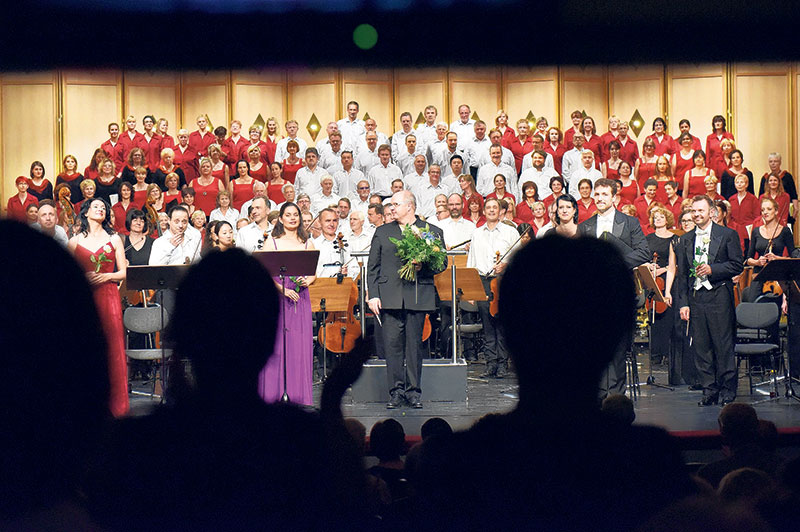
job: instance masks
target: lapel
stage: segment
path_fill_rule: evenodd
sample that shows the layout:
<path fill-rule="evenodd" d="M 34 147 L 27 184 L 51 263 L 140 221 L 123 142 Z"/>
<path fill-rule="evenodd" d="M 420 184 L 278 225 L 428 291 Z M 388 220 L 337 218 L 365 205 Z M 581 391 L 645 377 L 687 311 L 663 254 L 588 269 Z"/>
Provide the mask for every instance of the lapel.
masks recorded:
<path fill-rule="evenodd" d="M 616 237 L 621 238 L 625 224 L 625 219 L 623 214 L 615 209 L 616 213 L 615 211 L 612 234 Z"/>
<path fill-rule="evenodd" d="M 690 269 L 693 267 L 694 257 L 694 246 L 696 235 L 696 231 L 697 230 L 693 229 L 685 234 L 684 242 L 684 246 L 685 256 L 687 264 Z"/>
<path fill-rule="evenodd" d="M 708 256 L 708 263 L 710 264 L 714 262 L 715 258 L 720 246 L 721 242 L 720 234 L 721 228 L 716 225 L 713 221 L 710 233 L 710 240 Z"/>

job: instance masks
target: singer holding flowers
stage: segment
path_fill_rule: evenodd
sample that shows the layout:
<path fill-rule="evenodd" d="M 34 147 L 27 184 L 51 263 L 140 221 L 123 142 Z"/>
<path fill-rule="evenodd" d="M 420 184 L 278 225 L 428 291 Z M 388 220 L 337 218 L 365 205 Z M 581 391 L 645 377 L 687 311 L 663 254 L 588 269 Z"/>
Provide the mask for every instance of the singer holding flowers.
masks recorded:
<path fill-rule="evenodd" d="M 415 197 L 409 190 L 402 190 L 393 195 L 388 206 L 393 215 L 393 221 L 376 228 L 372 241 L 368 263 L 367 285 L 369 309 L 381 320 L 386 357 L 389 398 L 387 409 L 395 409 L 407 404 L 415 408 L 421 408 L 422 332 L 425 314 L 436 310 L 434 275 L 443 271 L 447 265 L 442 229 L 429 225 L 417 218 Z M 402 248 L 411 238 L 424 239 L 426 260 L 421 261 L 398 256 L 398 244 Z"/>

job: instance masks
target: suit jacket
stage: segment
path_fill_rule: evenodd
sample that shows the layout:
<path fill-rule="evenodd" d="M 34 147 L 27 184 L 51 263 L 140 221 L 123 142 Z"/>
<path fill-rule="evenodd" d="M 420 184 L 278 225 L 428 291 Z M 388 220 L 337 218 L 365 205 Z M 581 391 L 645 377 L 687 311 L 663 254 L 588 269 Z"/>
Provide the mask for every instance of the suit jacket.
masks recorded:
<path fill-rule="evenodd" d="M 628 267 L 632 269 L 651 260 L 652 256 L 648 245 L 638 220 L 617 210 L 615 214 L 612 234 L 613 238 L 608 239 L 620 251 Z M 578 233 L 583 236 L 597 237 L 597 217 L 593 216 L 578 225 Z"/>
<path fill-rule="evenodd" d="M 380 226 L 376 229 L 372 240 L 368 264 L 367 283 L 369 298 L 380 298 L 382 308 L 391 309 L 404 309 L 420 311 L 432 311 L 436 309 L 434 279 L 434 275 L 446 269 L 446 264 L 442 269 L 434 271 L 424 266 L 417 274 L 417 283 L 401 280 L 397 272 L 404 263 L 396 256 L 397 246 L 389 240 L 390 237 L 400 239 L 403 231 L 398 222 L 394 221 Z M 443 230 L 429 223 L 430 230 L 444 242 Z M 423 229 L 427 223 L 417 218 L 415 225 Z"/>
<path fill-rule="evenodd" d="M 711 268 L 711 274 L 707 277 L 713 288 L 726 284 L 733 298 L 733 284 L 730 279 L 743 271 L 743 256 L 737 232 L 729 228 L 712 223 L 708 255 L 708 263 Z M 695 279 L 688 276 L 693 265 L 696 229 L 682 235 L 679 241 L 677 251 L 677 267 L 674 298 L 677 308 L 689 306 L 689 291 L 693 289 Z"/>

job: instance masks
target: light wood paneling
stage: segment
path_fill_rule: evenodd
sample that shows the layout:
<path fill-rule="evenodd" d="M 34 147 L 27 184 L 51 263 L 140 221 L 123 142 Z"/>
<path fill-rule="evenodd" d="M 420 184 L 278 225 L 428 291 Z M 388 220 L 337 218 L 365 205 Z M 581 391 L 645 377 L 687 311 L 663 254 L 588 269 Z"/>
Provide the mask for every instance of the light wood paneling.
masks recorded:
<path fill-rule="evenodd" d="M 584 112 L 593 118 L 598 130 L 598 134 L 602 134 L 608 115 L 608 101 L 606 71 L 604 67 L 563 67 L 561 71 L 561 99 L 562 103 L 561 118 L 562 129 L 571 126 L 570 114 L 576 109 Z"/>
<path fill-rule="evenodd" d="M 71 154 L 78 159 L 78 171 L 82 172 L 89 163 L 94 152 L 108 137 L 107 126 L 110 122 L 116 122 L 121 113 L 122 106 L 121 95 L 121 73 L 117 71 L 67 71 L 62 74 L 63 96 L 63 133 L 64 155 Z"/>
<path fill-rule="evenodd" d="M 500 83 L 500 68 L 452 68 L 449 73 L 450 84 L 449 91 L 449 103 L 450 113 L 448 122 L 459 120 L 458 107 L 463 104 L 470 105 L 472 113 L 477 113 L 478 117 L 492 127 L 497 110 L 502 107 L 502 93 Z"/>
<path fill-rule="evenodd" d="M 393 79 L 392 71 L 385 69 L 344 69 L 342 73 L 342 83 L 343 89 L 341 107 L 343 111 L 342 117 L 346 115 L 346 106 L 348 101 L 357 101 L 359 105 L 359 119 L 367 114 L 377 122 L 379 130 L 383 132 L 387 125 L 392 123 L 393 91 L 392 83 Z"/>
<path fill-rule="evenodd" d="M 642 116 L 646 125 L 637 138 L 633 130 L 629 131 L 630 136 L 640 142 L 650 133 L 652 121 L 659 116 L 664 117 L 664 110 L 662 106 L 664 99 L 663 66 L 655 65 L 628 67 L 609 67 L 610 106 L 610 114 L 616 115 L 621 121 L 630 121 L 637 109 Z M 602 123 L 598 121 L 597 125 L 600 135 L 607 130 L 607 123 Z"/>
<path fill-rule="evenodd" d="M 178 74 L 140 71 L 125 71 L 124 76 L 124 113 L 120 116 L 121 130 L 125 128 L 123 121 L 125 116 L 132 115 L 137 118 L 140 131 L 142 118 L 148 114 L 154 115 L 157 120 L 161 118 L 167 119 L 169 126 L 168 133 L 177 141 L 177 132 L 181 127 L 185 127 L 190 131 L 194 129 L 195 124 L 192 120 L 185 126 L 181 125 L 180 98 L 180 78 Z"/>
<path fill-rule="evenodd" d="M 232 76 L 231 89 L 232 99 L 233 118 L 241 121 L 243 125 L 243 134 L 247 136 L 247 131 L 260 114 L 265 122 L 270 117 L 275 117 L 282 132 L 285 120 L 286 98 L 285 72 L 277 70 L 265 70 L 261 71 L 233 71 Z"/>
<path fill-rule="evenodd" d="M 337 120 L 338 94 L 337 88 L 338 72 L 333 69 L 302 69 L 289 72 L 288 87 L 289 113 L 287 118 L 296 120 L 299 125 L 299 136 L 313 146 L 316 142 L 309 133 L 307 127 L 313 115 L 315 115 L 320 124 L 320 132 L 317 140 L 325 137 L 325 129 L 328 122 Z"/>
<path fill-rule="evenodd" d="M 713 116 L 720 114 L 725 116 L 728 107 L 727 94 L 726 67 L 722 64 L 715 65 L 683 65 L 669 66 L 667 70 L 667 83 L 669 107 L 668 113 L 669 131 L 670 135 L 677 136 L 679 121 L 684 118 L 690 120 L 692 134 L 700 138 L 705 150 L 705 139 L 711 130 L 711 120 Z"/>
<path fill-rule="evenodd" d="M 530 111 L 537 117 L 545 117 L 551 125 L 557 125 L 558 111 L 558 73 L 556 67 L 534 67 L 532 68 L 507 68 L 504 72 L 504 95 L 503 102 L 504 108 L 509 117 L 509 124 L 516 130 L 516 122 L 520 119 L 525 119 Z"/>
<path fill-rule="evenodd" d="M 56 72 L 43 72 L 45 73 L 3 75 L 0 79 L 0 119 L 2 150 L 2 174 L 3 178 L 1 202 L 4 210 L 8 197 L 17 193 L 14 183 L 17 176 L 22 175 L 29 176 L 31 162 L 38 160 L 44 164 L 47 178 L 53 183 L 58 172 L 60 154 L 59 133 L 57 125 L 58 95 L 58 81 Z"/>
<path fill-rule="evenodd" d="M 227 128 L 230 122 L 229 109 L 229 72 L 187 72 L 182 75 L 182 113 L 184 127 L 190 131 L 197 129 L 196 120 L 199 115 L 207 115 L 212 129 L 221 125 Z"/>
<path fill-rule="evenodd" d="M 393 121 L 390 127 L 385 129 L 379 122 L 378 128 L 389 136 L 400 129 L 400 114 L 407 111 L 411 113 L 414 121 L 427 105 L 434 105 L 438 111 L 437 121 L 449 122 L 449 106 L 446 94 L 448 89 L 446 81 L 447 73 L 445 69 L 398 69 L 394 71 L 395 87 L 394 99 L 395 103 Z"/>

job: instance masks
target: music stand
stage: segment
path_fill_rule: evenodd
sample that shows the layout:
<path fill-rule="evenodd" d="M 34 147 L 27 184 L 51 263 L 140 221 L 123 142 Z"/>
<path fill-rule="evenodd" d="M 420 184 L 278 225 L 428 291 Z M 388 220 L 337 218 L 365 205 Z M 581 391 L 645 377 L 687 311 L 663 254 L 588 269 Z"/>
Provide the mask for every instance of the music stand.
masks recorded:
<path fill-rule="evenodd" d="M 326 380 L 327 372 L 326 362 L 327 354 L 327 349 L 326 342 L 327 338 L 326 319 L 328 312 L 347 312 L 352 309 L 348 308 L 350 296 L 354 282 L 351 277 L 344 277 L 341 283 L 339 283 L 337 277 L 331 278 L 317 278 L 309 287 L 309 294 L 311 301 L 312 312 L 322 312 L 323 316 L 322 322 L 318 331 L 317 337 L 320 338 L 319 330 L 323 330 L 323 337 L 319 342 L 323 348 L 323 368 L 322 381 Z M 342 342 L 344 342 L 344 337 L 342 334 Z"/>
<path fill-rule="evenodd" d="M 800 258 L 792 258 L 780 257 L 772 260 L 753 278 L 753 282 L 757 280 L 762 282 L 771 281 L 779 281 L 785 288 L 786 283 L 792 283 L 795 289 L 800 291 L 797 283 L 800 278 Z M 800 398 L 794 390 L 793 386 L 791 368 L 791 356 L 787 354 L 785 396 L 800 401 Z"/>
<path fill-rule="evenodd" d="M 450 262 L 450 272 L 444 271 L 434 276 L 434 284 L 441 301 L 451 301 L 452 305 L 451 323 L 453 331 L 452 338 L 452 349 L 453 353 L 452 364 L 458 364 L 458 344 L 459 340 L 458 325 L 458 304 L 461 299 L 484 301 L 488 299 L 477 269 L 471 268 L 456 268 L 457 261 L 455 255 Z M 464 254 L 466 252 L 450 251 L 448 255 Z"/>
<path fill-rule="evenodd" d="M 674 391 L 674 387 L 657 383 L 653 374 L 652 363 L 653 363 L 652 354 L 652 336 L 656 313 L 655 308 L 655 302 L 664 303 L 665 301 L 662 293 L 656 282 L 653 272 L 647 265 L 643 264 L 635 269 L 636 274 L 639 278 L 644 288 L 647 292 L 647 298 L 651 306 L 651 312 L 649 317 L 648 334 L 649 358 L 649 374 L 645 384 Z"/>
<path fill-rule="evenodd" d="M 152 290 L 176 290 L 191 266 L 187 265 L 155 265 L 153 266 L 129 266 L 126 271 L 126 278 L 125 282 L 128 289 L 137 291 Z M 163 390 L 162 401 L 167 394 L 167 364 L 164 340 L 162 336 L 161 341 L 161 385 Z M 163 330 L 165 319 L 164 299 L 162 296 L 160 307 L 160 322 Z M 147 306 L 145 297 L 142 303 Z"/>
<path fill-rule="evenodd" d="M 271 276 L 281 278 L 281 306 L 285 303 L 285 278 L 289 276 L 311 276 L 315 275 L 319 257 L 319 250 L 262 250 L 253 252 L 253 256 L 269 271 Z M 282 351 L 283 371 L 283 394 L 280 401 L 287 403 L 290 399 L 286 390 L 287 382 L 287 366 L 286 341 L 287 333 L 285 321 L 285 312 L 282 312 L 283 347 Z"/>

